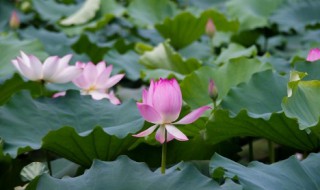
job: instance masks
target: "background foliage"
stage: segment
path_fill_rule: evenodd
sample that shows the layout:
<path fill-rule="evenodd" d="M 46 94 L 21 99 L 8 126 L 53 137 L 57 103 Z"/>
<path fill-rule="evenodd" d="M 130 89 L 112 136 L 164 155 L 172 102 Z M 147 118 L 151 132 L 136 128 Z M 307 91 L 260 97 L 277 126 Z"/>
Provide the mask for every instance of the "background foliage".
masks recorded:
<path fill-rule="evenodd" d="M 262 2 L 254 0 L 110 0 L 29 0 L 12 1 L 0 0 L 0 185 L 0 189 L 9 189 L 29 183 L 27 189 L 223 189 L 320 189 L 319 176 L 320 102 L 320 61 L 310 63 L 305 60 L 309 49 L 320 46 L 319 14 L 320 0 L 267 0 Z M 168 147 L 168 171 L 165 176 L 160 174 L 161 147 L 152 136 L 140 139 L 131 136 L 150 125 L 139 114 L 135 102 L 141 100 L 141 90 L 149 85 L 149 79 L 166 78 L 175 78 L 180 82 L 184 103 L 180 117 L 200 106 L 213 105 L 208 93 L 209 80 L 214 79 L 219 93 L 216 107 L 194 123 L 180 128 L 191 140 L 184 142 L 169 142 Z M 10 62 L 18 55 L 20 50 L 44 60 L 49 55 L 73 54 L 72 65 L 77 61 L 92 61 L 96 63 L 103 60 L 114 67 L 113 73 L 126 73 L 125 78 L 114 89 L 122 101 L 120 106 L 113 105 L 107 100 L 94 101 L 88 96 L 81 96 L 72 84 L 59 85 L 47 84 L 45 96 L 40 96 L 40 83 L 27 81 L 19 75 Z M 205 34 L 207 19 L 213 19 L 216 29 L 213 39 Z M 10 28 L 9 23 L 12 11 L 17 11 L 20 21 L 19 29 Z M 293 70 L 308 74 L 298 81 L 290 81 L 290 74 Z M 51 99 L 52 93 L 68 89 L 67 96 L 56 99 Z M 31 172 L 29 178 L 19 176 L 22 168 Z M 51 175 L 46 172 L 47 165 L 52 170 Z M 287 96 L 288 89 L 292 91 L 292 96 Z"/>

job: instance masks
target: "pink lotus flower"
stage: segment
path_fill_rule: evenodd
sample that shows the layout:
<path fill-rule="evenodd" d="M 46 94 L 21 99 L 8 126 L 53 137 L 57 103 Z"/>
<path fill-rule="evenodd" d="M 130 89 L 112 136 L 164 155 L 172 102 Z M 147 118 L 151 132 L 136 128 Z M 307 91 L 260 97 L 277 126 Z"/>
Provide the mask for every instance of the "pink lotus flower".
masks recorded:
<path fill-rule="evenodd" d="M 137 102 L 137 106 L 141 114 L 146 121 L 156 124 L 146 130 L 132 136 L 138 137 L 142 137 L 150 135 L 160 124 L 160 126 L 156 132 L 156 140 L 161 143 L 165 143 L 165 139 L 167 136 L 167 142 L 176 139 L 180 141 L 184 141 L 188 140 L 187 136 L 174 126 L 176 124 L 189 124 L 193 122 L 199 118 L 206 110 L 211 108 L 208 106 L 204 106 L 197 109 L 193 111 L 175 123 L 174 121 L 177 120 L 180 114 L 182 106 L 182 96 L 180 88 L 178 82 L 174 79 L 169 80 L 167 79 L 161 79 L 155 83 L 152 79 L 150 86 L 148 90 L 144 89 L 142 97 L 142 103 Z"/>
<path fill-rule="evenodd" d="M 312 62 L 316 61 L 320 59 L 320 49 L 318 48 L 314 48 L 309 51 L 309 52 L 306 60 Z"/>
<path fill-rule="evenodd" d="M 65 83 L 69 82 L 76 77 L 81 73 L 81 69 L 80 69 L 75 66 L 69 66 L 68 64 L 72 56 L 73 55 L 67 55 L 61 58 L 54 56 L 49 57 L 45 60 L 43 65 L 38 58 L 33 55 L 27 55 L 21 51 L 21 57 L 17 57 L 17 59 L 12 60 L 12 63 L 21 74 L 30 80 L 35 81 L 42 81 L 54 83 Z"/>
<path fill-rule="evenodd" d="M 118 74 L 111 77 L 110 76 L 112 69 L 112 65 L 107 66 L 106 68 L 106 63 L 102 61 L 95 65 L 91 62 L 90 62 L 86 64 L 79 62 L 76 63 L 77 67 L 83 69 L 83 71 L 81 75 L 73 80 L 73 83 L 80 88 L 81 88 L 81 94 L 86 95 L 91 95 L 93 99 L 99 100 L 105 98 L 109 99 L 113 104 L 120 104 L 120 100 L 116 97 L 113 91 L 108 92 L 110 88 L 119 82 L 124 76 L 124 74 Z"/>

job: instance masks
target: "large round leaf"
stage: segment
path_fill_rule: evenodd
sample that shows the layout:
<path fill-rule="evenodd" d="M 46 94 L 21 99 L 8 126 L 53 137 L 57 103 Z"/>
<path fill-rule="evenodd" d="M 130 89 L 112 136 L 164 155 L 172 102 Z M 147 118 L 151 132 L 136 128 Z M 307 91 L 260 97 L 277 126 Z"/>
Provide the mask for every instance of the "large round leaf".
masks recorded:
<path fill-rule="evenodd" d="M 311 154 L 309 157 L 302 161 L 297 160 L 294 156 L 282 161 L 269 165 L 264 164 L 259 162 L 252 162 L 246 167 L 240 164 L 216 154 L 211 160 L 210 164 L 211 172 L 212 174 L 217 169 L 221 170 L 221 166 L 224 170 L 224 177 L 228 178 L 232 178 L 236 177 L 244 189 L 257 189 L 261 190 L 280 189 L 288 189 L 292 190 L 307 189 L 319 189 L 320 187 L 319 173 L 320 165 L 319 161 L 320 157 L 320 154 Z"/>
<path fill-rule="evenodd" d="M 82 4 L 72 5 L 67 5 L 60 3 L 55 2 L 57 1 L 51 0 L 45 0 L 47 1 L 39 0 L 33 0 L 32 2 L 34 8 L 41 17 L 43 20 L 47 20 L 53 23 L 60 19 L 60 18 L 64 16 L 68 16 L 74 12 L 81 7 Z"/>
<path fill-rule="evenodd" d="M 90 96 L 81 96 L 78 91 L 67 94 L 67 96 L 55 99 L 48 98 L 32 99 L 29 93 L 25 92 L 20 92 L 14 96 L 7 104 L 0 108 L 0 136 L 5 141 L 4 152 L 14 157 L 19 153 L 18 150 L 20 148 L 29 147 L 33 149 L 38 149 L 41 147 L 42 139 L 45 136 L 52 130 L 56 130 L 64 126 L 72 126 L 79 135 L 86 135 L 90 133 L 95 126 L 101 126 L 106 133 L 117 136 L 119 138 L 123 138 L 130 133 L 134 133 L 141 129 L 144 122 L 137 109 L 134 101 L 129 101 L 117 106 L 112 104 L 107 100 L 94 101 Z"/>
<path fill-rule="evenodd" d="M 164 38 L 170 39 L 170 43 L 177 49 L 180 49 L 190 44 L 194 41 L 198 39 L 205 31 L 205 27 L 207 22 L 209 18 L 213 20 L 218 31 L 236 31 L 238 28 L 238 22 L 234 21 L 228 21 L 224 15 L 214 10 L 209 10 L 203 12 L 198 18 L 189 12 L 185 12 L 181 13 L 173 18 L 174 19 L 169 18 L 165 19 L 162 24 L 157 24 L 155 27 Z"/>
<path fill-rule="evenodd" d="M 282 4 L 272 16 L 271 21 L 278 24 L 279 29 L 283 31 L 289 31 L 290 29 L 294 29 L 298 31 L 303 31 L 306 26 L 309 25 L 314 25 L 319 23 L 320 17 L 318 10 L 319 10 L 320 6 L 320 1 L 316 0 L 285 0 L 285 3 Z"/>
<path fill-rule="evenodd" d="M 271 70 L 267 70 L 259 73 L 254 74 L 251 78 L 247 83 L 243 83 L 231 89 L 227 95 L 221 103 L 221 106 L 226 109 L 229 109 L 232 113 L 237 114 L 240 110 L 245 109 L 249 112 L 252 117 L 266 117 L 270 116 L 274 112 L 278 112 L 282 110 L 281 105 L 282 98 L 286 96 L 287 92 L 287 87 L 288 77 L 279 75 Z"/>
<path fill-rule="evenodd" d="M 112 64 L 113 66 L 113 72 L 117 73 L 120 71 L 125 71 L 126 77 L 127 78 L 128 78 L 135 81 L 139 79 L 140 77 L 140 72 L 142 68 L 145 68 L 137 61 L 139 60 L 139 56 L 135 52 L 131 51 L 126 52 L 125 54 L 121 54 L 115 50 L 111 50 L 105 55 L 103 59 L 109 64 Z"/>
<path fill-rule="evenodd" d="M 219 186 L 218 183 L 200 173 L 195 167 L 190 164 L 179 164 L 167 170 L 165 175 L 161 174 L 159 171 L 153 172 L 144 164 L 135 162 L 123 156 L 112 162 L 104 162 L 96 160 L 90 169 L 86 171 L 83 175 L 75 178 L 55 179 L 46 174 L 41 176 L 36 185 L 36 189 L 58 190 L 62 189 L 67 190 L 72 190 L 76 189 L 81 190 L 85 190 L 89 189 L 93 190 L 108 189 L 116 190 L 120 189 L 159 190 L 167 189 L 184 190 L 192 190 L 196 189 L 207 190 L 214 190 L 225 189 Z M 238 185 L 229 181 L 229 188 L 233 189 L 238 187 Z"/>
<path fill-rule="evenodd" d="M 262 2 L 261 1 L 251 0 L 244 0 L 240 1 L 236 0 L 231 0 L 227 3 L 228 13 L 232 16 L 230 17 L 239 19 L 240 23 L 240 29 L 244 30 L 248 30 L 258 28 L 264 27 L 269 25 L 268 19 L 275 10 L 281 5 L 284 0 L 266 0 Z"/>
<path fill-rule="evenodd" d="M 188 59 L 184 59 L 181 55 L 173 50 L 168 43 L 169 42 L 165 42 L 160 44 L 151 51 L 148 51 L 143 54 L 140 58 L 139 62 L 148 68 L 154 70 L 154 69 L 158 70 L 159 69 L 167 71 L 169 73 L 177 73 L 185 75 L 188 74 L 197 69 L 201 66 L 201 63 L 196 59 L 192 58 Z M 144 72 L 148 72 L 148 69 L 147 71 Z M 154 78 L 156 77 L 151 77 Z"/>
<path fill-rule="evenodd" d="M 320 81 L 299 81 L 295 82 L 290 82 L 290 86 L 292 89 L 292 97 L 285 97 L 283 100 L 282 106 L 287 116 L 291 118 L 296 118 L 298 121 L 300 129 L 307 129 L 313 127 L 319 123 L 320 113 L 320 101 L 319 97 L 320 91 Z"/>
<path fill-rule="evenodd" d="M 184 100 L 186 101 L 191 108 L 195 108 L 211 103 L 212 101 L 209 96 L 208 91 L 209 80 L 213 79 L 217 87 L 219 95 L 218 98 L 223 99 L 231 88 L 239 84 L 239 83 L 248 81 L 254 73 L 255 73 L 270 69 L 270 65 L 266 64 L 262 64 L 259 60 L 255 59 L 250 59 L 242 57 L 235 59 L 233 59 L 226 64 L 218 68 L 212 68 L 207 66 L 203 67 L 189 75 L 183 80 L 181 84 L 181 88 Z"/>
<path fill-rule="evenodd" d="M 230 116 L 229 111 L 223 110 L 219 110 L 214 113 L 214 117 L 208 122 L 206 129 L 207 141 L 213 143 L 218 143 L 225 140 L 235 137 L 249 136 L 254 137 L 262 137 L 271 140 L 276 143 L 302 150 L 310 151 L 319 148 L 319 139 L 314 133 L 308 134 L 306 131 L 300 130 L 297 121 L 294 119 L 287 118 L 284 113 L 273 113 L 267 120 L 262 118 L 253 118 L 249 116 L 247 112 L 243 110 L 235 116 Z"/>
<path fill-rule="evenodd" d="M 120 138 L 113 135 L 110 135 L 103 130 L 103 128 L 97 128 L 93 129 L 91 133 L 86 136 L 79 135 L 75 129 L 71 127 L 64 127 L 54 131 L 49 132 L 43 139 L 43 143 L 42 147 L 45 149 L 55 153 L 60 156 L 86 167 L 90 167 L 94 159 L 107 160 L 114 160 L 118 156 L 128 149 L 137 139 L 129 135 L 124 138 Z"/>
<path fill-rule="evenodd" d="M 128 13 L 133 20 L 133 22 L 137 24 L 137 25 L 146 26 L 152 27 L 153 25 L 162 21 L 167 17 L 171 17 L 175 15 L 177 11 L 177 9 L 174 3 L 168 0 L 147 0 L 149 1 L 141 0 L 135 0 L 130 2 L 130 4 L 128 8 Z"/>
<path fill-rule="evenodd" d="M 7 100 L 8 101 L 13 94 L 22 89 L 27 89 L 31 91 L 33 93 L 31 94 L 39 95 L 40 93 L 41 84 L 36 82 L 31 81 L 25 82 L 18 74 L 14 74 L 13 77 L 3 82 L 4 83 L 0 85 L 0 95 L 1 93 L 0 101 L 0 105 L 4 104 Z"/>
<path fill-rule="evenodd" d="M 222 51 L 217 58 L 216 57 L 215 63 L 219 64 L 222 63 L 226 63 L 230 60 L 234 58 L 243 57 L 249 57 L 254 56 L 257 54 L 257 50 L 255 46 L 252 46 L 248 48 L 246 48 L 242 46 L 237 44 L 232 43 L 230 44 L 229 44 L 228 48 L 223 48 Z"/>
<path fill-rule="evenodd" d="M 319 76 L 320 70 L 320 61 L 312 62 L 310 62 L 302 60 L 294 63 L 294 70 L 301 72 L 306 72 L 307 74 L 304 78 L 303 76 L 303 80 L 320 80 L 320 74 Z"/>

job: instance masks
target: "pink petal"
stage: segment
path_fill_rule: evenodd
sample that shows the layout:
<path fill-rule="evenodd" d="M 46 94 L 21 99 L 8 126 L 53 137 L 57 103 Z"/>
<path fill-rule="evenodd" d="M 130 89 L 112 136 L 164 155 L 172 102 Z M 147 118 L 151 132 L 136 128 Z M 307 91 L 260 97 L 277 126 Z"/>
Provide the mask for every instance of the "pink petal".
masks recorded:
<path fill-rule="evenodd" d="M 182 96 L 179 85 L 175 79 L 167 80 L 169 79 L 161 79 L 155 83 L 153 97 L 152 102 L 154 109 L 158 111 L 158 113 L 162 116 L 164 124 L 165 123 L 170 123 L 176 120 L 179 116 L 181 110 L 182 104 Z"/>
<path fill-rule="evenodd" d="M 151 105 L 149 104 L 148 103 L 148 91 L 145 89 L 143 89 L 142 94 L 142 103 L 146 104 Z"/>
<path fill-rule="evenodd" d="M 22 74 L 22 72 L 20 68 L 17 60 L 15 59 L 11 61 L 12 63 L 19 72 L 20 73 Z"/>
<path fill-rule="evenodd" d="M 105 69 L 106 71 L 106 63 L 103 61 L 99 62 L 96 66 L 97 70 L 97 75 L 101 75 L 101 74 Z"/>
<path fill-rule="evenodd" d="M 58 65 L 56 71 L 56 73 L 58 73 L 62 71 L 62 70 L 68 66 L 70 59 L 71 61 L 72 55 L 73 54 L 69 54 L 67 55 L 66 55 L 63 57 L 59 59 Z"/>
<path fill-rule="evenodd" d="M 42 79 L 43 78 L 42 69 L 42 64 L 38 58 L 32 55 L 29 56 L 29 58 L 31 67 L 31 71 L 32 70 L 35 77 L 39 79 Z"/>
<path fill-rule="evenodd" d="M 165 127 L 168 133 L 170 134 L 176 139 L 180 141 L 185 141 L 189 140 L 185 134 L 184 134 L 178 129 L 174 126 L 169 124 L 166 124 Z"/>
<path fill-rule="evenodd" d="M 168 142 L 174 139 L 174 136 L 167 132 L 167 142 Z"/>
<path fill-rule="evenodd" d="M 306 60 L 311 62 L 316 61 L 320 59 L 320 49 L 318 48 L 313 48 L 315 49 L 311 49 L 309 52 Z"/>
<path fill-rule="evenodd" d="M 95 83 L 97 76 L 98 78 L 97 73 L 97 69 L 95 65 L 92 63 L 91 62 L 87 63 L 87 64 L 83 71 L 83 74 L 87 82 L 93 84 Z"/>
<path fill-rule="evenodd" d="M 113 86 L 119 82 L 125 75 L 126 74 L 119 74 L 112 76 L 103 87 L 104 88 L 108 89 L 109 88 Z"/>
<path fill-rule="evenodd" d="M 151 105 L 153 105 L 152 99 L 153 101 L 154 87 L 154 82 L 155 81 L 151 80 L 149 89 L 148 89 L 147 93 L 146 104 Z"/>
<path fill-rule="evenodd" d="M 75 64 L 76 67 L 83 69 L 85 68 L 86 64 L 79 61 L 78 60 Z"/>
<path fill-rule="evenodd" d="M 105 92 L 95 91 L 90 91 L 89 93 L 93 99 L 98 100 L 100 100 L 104 98 L 107 98 L 108 96 Z"/>
<path fill-rule="evenodd" d="M 137 106 L 140 112 L 140 113 L 145 120 L 152 123 L 159 124 L 161 123 L 162 119 L 160 115 L 154 108 L 149 105 L 141 103 L 137 103 Z"/>
<path fill-rule="evenodd" d="M 156 132 L 156 137 L 155 135 L 156 140 L 162 144 L 164 143 L 165 139 L 165 134 L 166 132 L 165 127 L 161 126 L 160 126 L 158 130 Z"/>
<path fill-rule="evenodd" d="M 17 64 L 19 68 L 18 70 L 20 70 L 22 75 L 29 79 L 30 80 L 36 81 L 41 79 L 34 75 L 34 74 L 32 70 L 27 64 L 26 62 L 18 57 L 17 60 Z"/>
<path fill-rule="evenodd" d="M 119 75 L 115 75 L 110 78 L 109 79 L 107 83 L 102 87 L 106 89 L 107 89 L 112 87 L 118 83 L 124 76 L 124 74 L 117 74 Z"/>
<path fill-rule="evenodd" d="M 69 66 L 67 67 L 59 73 L 58 73 L 51 78 L 52 82 L 59 83 L 65 83 L 69 82 L 79 75 L 82 71 L 83 70 L 75 66 Z"/>
<path fill-rule="evenodd" d="M 45 79 L 50 81 L 52 76 L 56 73 L 58 65 L 59 58 L 56 56 L 50 56 L 52 57 L 48 57 L 44 62 L 43 67 L 43 76 Z"/>
<path fill-rule="evenodd" d="M 22 51 L 20 51 L 21 57 L 23 61 L 26 66 L 31 67 L 30 60 L 29 61 L 29 56 L 27 55 Z"/>
<path fill-rule="evenodd" d="M 111 91 L 108 95 L 108 97 L 107 97 L 110 101 L 112 104 L 117 105 L 121 104 L 121 102 L 115 95 L 113 91 Z"/>
<path fill-rule="evenodd" d="M 97 88 L 103 89 L 107 89 L 104 87 L 107 85 L 109 78 L 110 73 L 109 72 L 106 68 L 105 70 L 104 70 L 98 75 L 97 76 L 96 84 Z"/>
<path fill-rule="evenodd" d="M 63 92 L 60 92 L 53 94 L 52 98 L 56 98 L 65 96 L 66 95 L 66 91 L 61 91 Z"/>
<path fill-rule="evenodd" d="M 173 123 L 174 124 L 188 124 L 193 122 L 199 118 L 206 110 L 211 109 L 211 107 L 207 106 L 203 106 L 193 111 L 187 115 L 177 122 Z"/>
<path fill-rule="evenodd" d="M 141 132 L 137 134 L 131 136 L 138 137 L 144 137 L 149 135 L 156 129 L 158 125 L 154 125 L 148 128 L 148 129 Z"/>
<path fill-rule="evenodd" d="M 88 89 L 90 87 L 91 83 L 87 81 L 83 74 L 81 75 L 80 76 L 75 78 L 72 82 L 77 86 L 82 89 Z"/>

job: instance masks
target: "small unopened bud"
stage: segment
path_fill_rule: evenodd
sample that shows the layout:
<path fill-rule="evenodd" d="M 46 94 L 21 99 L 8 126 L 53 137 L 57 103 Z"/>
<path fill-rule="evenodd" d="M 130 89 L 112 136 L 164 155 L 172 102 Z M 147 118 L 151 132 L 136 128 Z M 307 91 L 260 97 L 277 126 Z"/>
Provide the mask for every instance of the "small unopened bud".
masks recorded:
<path fill-rule="evenodd" d="M 210 79 L 208 87 L 208 91 L 210 98 L 214 100 L 215 102 L 218 96 L 218 91 L 214 82 L 212 79 Z"/>
<path fill-rule="evenodd" d="M 205 30 L 207 35 L 212 38 L 214 36 L 216 29 L 216 28 L 212 19 L 209 18 L 206 24 L 206 26 Z"/>
<path fill-rule="evenodd" d="M 10 27 L 10 28 L 14 29 L 18 29 L 20 25 L 20 20 L 18 15 L 16 11 L 12 11 L 9 23 Z"/>

